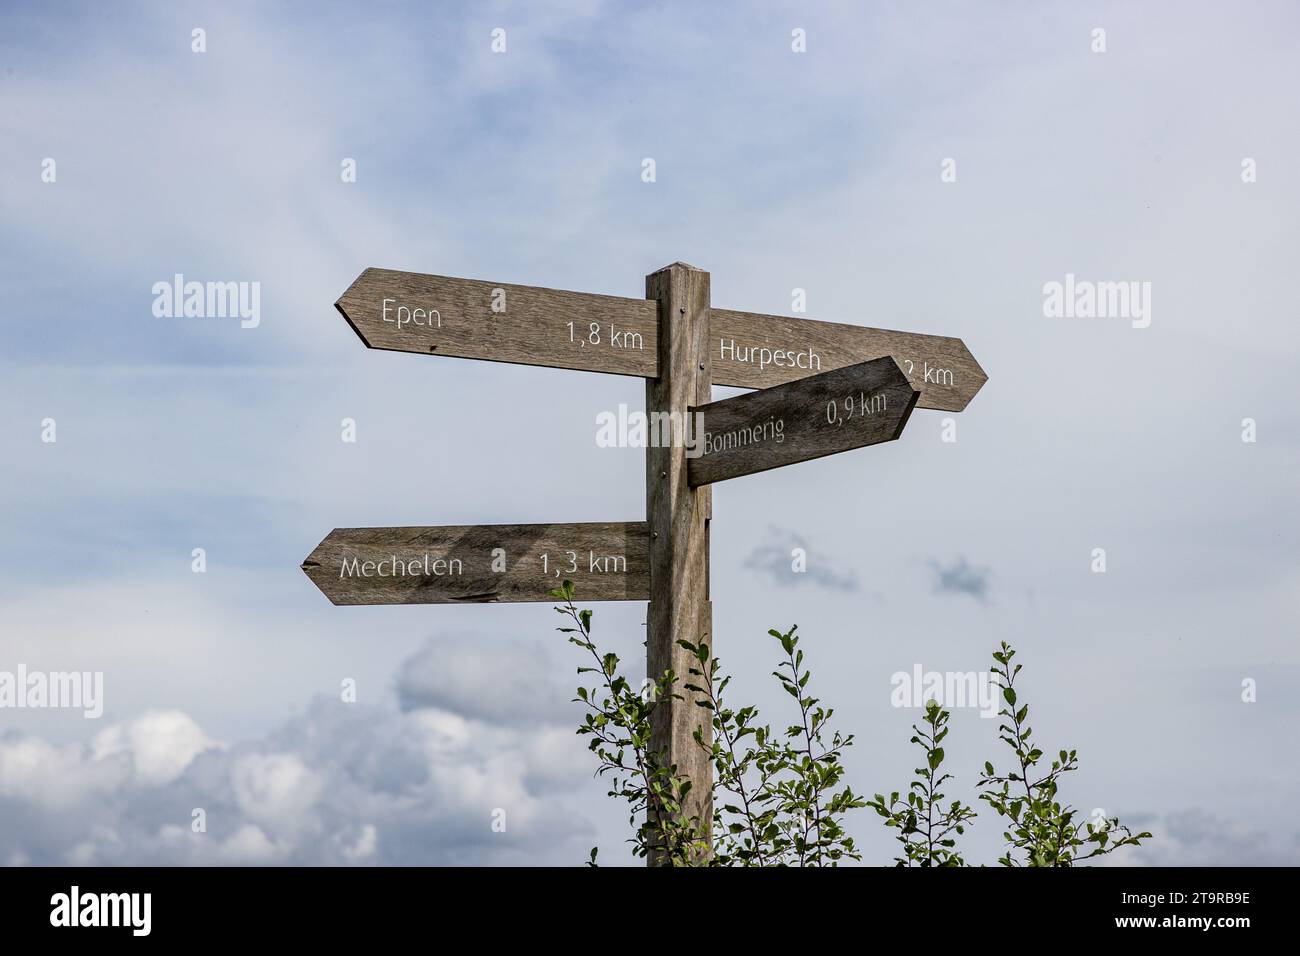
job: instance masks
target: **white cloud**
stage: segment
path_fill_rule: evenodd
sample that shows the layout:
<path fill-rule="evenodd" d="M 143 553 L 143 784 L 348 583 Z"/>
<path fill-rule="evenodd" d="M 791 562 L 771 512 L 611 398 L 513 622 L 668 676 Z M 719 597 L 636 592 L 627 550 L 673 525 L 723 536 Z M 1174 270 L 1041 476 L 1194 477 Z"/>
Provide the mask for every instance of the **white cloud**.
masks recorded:
<path fill-rule="evenodd" d="M 94 760 L 80 744 L 61 745 L 11 732 L 0 740 L 0 797 L 62 812 L 82 802 L 116 791 L 128 783 L 131 775 L 129 762 L 123 759 Z"/>
<path fill-rule="evenodd" d="M 303 712 L 264 738 L 217 746 L 181 711 L 149 713 L 102 730 L 87 743 L 53 744 L 27 734 L 12 733 L 0 740 L 0 858 L 19 863 L 160 864 L 577 863 L 593 834 L 582 803 L 599 797 L 588 776 L 585 749 L 570 727 L 542 720 L 518 721 L 503 709 L 498 720 L 474 718 L 407 700 L 403 711 L 319 697 Z M 494 693 L 490 650 L 476 666 L 464 647 L 458 677 L 466 694 Z M 435 641 L 407 664 L 420 671 L 441 642 Z M 195 833 L 191 826 L 193 808 L 202 808 L 207 832 Z M 502 808 L 506 815 L 506 832 L 493 832 L 493 813 Z M 547 672 L 545 654 L 537 654 L 540 675 Z M 563 698 L 561 690 L 548 684 L 545 694 Z"/>
<path fill-rule="evenodd" d="M 1176 867 L 1201 866 L 1300 866 L 1300 830 L 1284 824 L 1268 829 L 1260 828 L 1250 821 L 1223 816 L 1201 809 L 1187 809 L 1155 814 L 1136 815 L 1124 822 L 1135 831 L 1149 830 L 1154 836 L 1139 848 L 1126 847 L 1103 859 L 1109 865 Z"/>
<path fill-rule="evenodd" d="M 293 833 L 313 811 L 324 786 L 322 779 L 296 755 L 284 753 L 243 753 L 235 759 L 231 768 L 231 781 L 237 807 L 252 820 L 269 825 L 278 832 Z"/>
<path fill-rule="evenodd" d="M 555 695 L 553 686 L 544 677 L 549 656 L 539 644 L 495 638 L 487 645 L 483 635 L 445 634 L 428 643 L 402 666 L 397 683 L 399 699 L 404 709 L 438 707 L 472 717 L 499 723 L 529 723 L 541 720 L 563 719 L 569 710 L 569 695 Z"/>
<path fill-rule="evenodd" d="M 220 845 L 218 852 L 221 861 L 239 865 L 272 864 L 278 862 L 285 855 L 283 850 L 271 842 L 263 831 L 257 825 L 249 823 L 242 825 Z"/>
<path fill-rule="evenodd" d="M 130 759 L 136 776 L 143 783 L 152 785 L 165 784 L 175 780 L 198 754 L 214 745 L 190 717 L 180 711 L 149 712 L 134 720 L 107 728 L 95 737 L 91 746 L 91 760 L 101 761 L 118 754 L 126 754 Z"/>

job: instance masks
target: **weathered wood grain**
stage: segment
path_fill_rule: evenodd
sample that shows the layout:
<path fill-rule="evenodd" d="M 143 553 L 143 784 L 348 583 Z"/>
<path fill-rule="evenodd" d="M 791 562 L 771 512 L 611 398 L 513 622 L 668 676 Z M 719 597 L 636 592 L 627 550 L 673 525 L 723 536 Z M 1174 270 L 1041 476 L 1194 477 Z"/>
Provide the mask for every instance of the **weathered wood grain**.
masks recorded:
<path fill-rule="evenodd" d="M 335 304 L 365 345 L 374 348 L 655 378 L 659 376 L 658 322 L 652 301 L 374 268 L 366 269 Z M 713 384 L 759 389 L 887 355 L 893 356 L 920 394 L 919 407 L 961 412 L 988 378 L 961 339 L 733 310 L 711 309 L 706 319 Z"/>
<path fill-rule="evenodd" d="M 366 345 L 373 348 L 646 377 L 657 376 L 657 323 L 654 303 L 643 300 L 372 268 L 367 268 L 341 296 L 335 306 Z"/>
<path fill-rule="evenodd" d="M 893 358 L 886 357 L 817 374 L 696 408 L 694 443 L 688 467 L 690 485 L 699 486 L 899 438 L 919 396 Z"/>
<path fill-rule="evenodd" d="M 872 328 L 792 317 L 713 309 L 710 316 L 710 348 L 713 384 L 763 389 L 810 375 L 891 355 L 914 387 L 920 391 L 919 407 L 961 412 L 988 378 L 961 339 Z"/>
<path fill-rule="evenodd" d="M 713 765 L 693 737 L 697 727 L 701 728 L 706 746 L 712 738 L 711 723 L 684 684 L 698 682 L 690 678 L 689 669 L 700 662 L 678 644 L 679 639 L 712 646 L 712 610 L 709 592 L 709 524 L 711 516 L 711 489 L 690 487 L 686 449 L 681 442 L 647 449 L 646 493 L 649 540 L 651 598 L 647 611 L 647 676 L 659 680 L 668 669 L 677 676 L 676 691 L 683 699 L 660 699 L 651 716 L 651 746 L 693 784 L 684 808 L 686 819 L 699 818 L 704 839 L 711 838 Z M 657 300 L 659 321 L 659 377 L 646 382 L 646 412 L 676 412 L 680 422 L 690 406 L 709 402 L 711 388 L 707 344 L 710 274 L 679 261 L 646 277 L 646 299 Z M 664 861 L 652 851 L 648 863 L 659 866 Z"/>
<path fill-rule="evenodd" d="M 591 523 L 334 529 L 301 564 L 304 572 L 335 605 L 439 604 L 552 601 L 548 593 L 566 579 L 573 581 L 581 602 L 649 599 L 648 529 L 644 522 Z"/>

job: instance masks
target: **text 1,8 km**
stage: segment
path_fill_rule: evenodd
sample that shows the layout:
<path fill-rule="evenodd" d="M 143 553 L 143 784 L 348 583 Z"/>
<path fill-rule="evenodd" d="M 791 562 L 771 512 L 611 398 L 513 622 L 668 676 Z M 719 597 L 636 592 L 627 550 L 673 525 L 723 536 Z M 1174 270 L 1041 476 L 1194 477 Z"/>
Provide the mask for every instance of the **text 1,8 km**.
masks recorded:
<path fill-rule="evenodd" d="M 611 348 L 618 349 L 644 350 L 644 339 L 641 333 L 617 328 L 611 321 L 607 328 L 598 322 L 583 323 L 571 322 L 567 323 L 570 343 L 576 343 L 581 347 L 606 345 Z"/>

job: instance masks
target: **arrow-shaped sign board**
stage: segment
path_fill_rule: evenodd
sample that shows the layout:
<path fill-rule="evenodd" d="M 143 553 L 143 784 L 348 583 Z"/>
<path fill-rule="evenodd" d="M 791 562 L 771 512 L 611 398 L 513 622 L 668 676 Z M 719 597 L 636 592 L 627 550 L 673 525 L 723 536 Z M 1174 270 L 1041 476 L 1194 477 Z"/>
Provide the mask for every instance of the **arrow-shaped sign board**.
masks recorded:
<path fill-rule="evenodd" d="M 788 383 L 694 408 L 694 447 L 688 454 L 688 481 L 694 487 L 899 438 L 919 395 L 892 357 L 882 358 L 802 378 Z"/>
<path fill-rule="evenodd" d="M 335 305 L 368 347 L 375 348 L 655 378 L 658 374 L 658 305 L 653 300 L 633 299 L 370 268 L 364 271 Z"/>
<path fill-rule="evenodd" d="M 654 301 L 368 268 L 335 303 L 336 307 L 367 346 L 381 349 L 659 378 L 658 304 Z M 709 346 L 713 384 L 760 389 L 888 355 L 895 358 L 914 387 L 920 391 L 919 407 L 962 411 L 988 378 L 961 339 L 711 308 L 709 315 Z"/>
<path fill-rule="evenodd" d="M 713 384 L 759 389 L 794 381 L 813 374 L 892 355 L 913 387 L 920 391 L 919 407 L 961 412 L 988 378 L 961 339 L 794 318 L 719 309 L 710 309 L 710 344 Z"/>
<path fill-rule="evenodd" d="M 329 533 L 302 564 L 303 571 L 335 605 L 434 604 L 552 601 L 549 592 L 566 579 L 574 582 L 584 601 L 649 600 L 648 532 L 645 522 L 335 529 Z"/>

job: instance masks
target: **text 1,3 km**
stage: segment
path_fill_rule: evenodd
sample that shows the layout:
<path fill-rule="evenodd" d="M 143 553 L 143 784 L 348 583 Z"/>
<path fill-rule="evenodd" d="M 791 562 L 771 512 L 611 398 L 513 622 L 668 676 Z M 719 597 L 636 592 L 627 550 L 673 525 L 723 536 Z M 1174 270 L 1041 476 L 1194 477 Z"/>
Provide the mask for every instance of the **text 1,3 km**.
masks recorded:
<path fill-rule="evenodd" d="M 580 348 L 593 347 L 598 348 L 603 346 L 608 348 L 641 351 L 645 348 L 643 335 L 638 332 L 617 328 L 614 323 L 603 324 L 599 322 L 577 323 L 570 321 L 567 325 L 570 343 L 577 344 Z"/>
<path fill-rule="evenodd" d="M 540 557 L 544 574 L 553 574 L 556 578 L 563 574 L 576 574 L 582 571 L 582 564 L 587 564 L 587 573 L 626 573 L 628 569 L 626 556 L 608 555 L 597 554 L 593 551 L 588 551 L 585 563 L 580 552 L 569 550 L 553 557 L 549 552 L 543 552 Z"/>

